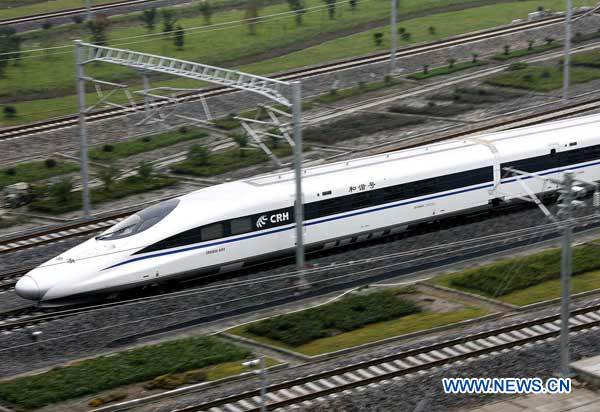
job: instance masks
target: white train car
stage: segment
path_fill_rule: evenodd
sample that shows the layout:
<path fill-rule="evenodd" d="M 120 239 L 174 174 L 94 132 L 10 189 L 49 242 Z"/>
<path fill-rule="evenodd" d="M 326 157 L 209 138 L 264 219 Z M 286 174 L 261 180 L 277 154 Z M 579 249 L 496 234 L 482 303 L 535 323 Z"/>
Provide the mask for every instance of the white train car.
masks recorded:
<path fill-rule="evenodd" d="M 303 177 L 305 242 L 309 248 L 329 247 L 383 235 L 416 223 L 496 205 L 526 195 L 521 183 L 503 168 L 510 167 L 560 179 L 565 170 L 573 170 L 579 177 L 593 181 L 600 180 L 600 114 L 464 139 L 448 141 L 390 153 L 303 169 Z M 93 294 L 113 292 L 190 274 L 214 274 L 240 268 L 247 264 L 292 251 L 295 245 L 294 204 L 294 176 L 292 171 L 258 177 L 202 189 L 148 208 L 129 217 L 100 235 L 85 242 L 32 270 L 17 283 L 16 291 L 23 298 L 40 301 L 59 301 Z M 535 179 L 523 178 L 534 193 L 552 192 L 557 187 Z"/>

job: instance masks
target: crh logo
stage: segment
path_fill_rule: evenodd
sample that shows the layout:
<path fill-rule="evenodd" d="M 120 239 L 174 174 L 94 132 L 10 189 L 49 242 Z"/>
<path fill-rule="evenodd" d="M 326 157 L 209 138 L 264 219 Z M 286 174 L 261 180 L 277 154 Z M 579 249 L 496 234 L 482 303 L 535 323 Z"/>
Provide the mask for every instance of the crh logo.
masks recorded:
<path fill-rule="evenodd" d="M 256 227 L 260 229 L 268 225 L 269 221 L 272 225 L 276 225 L 280 223 L 286 222 L 290 220 L 290 212 L 283 212 L 281 213 L 276 213 L 269 216 L 267 215 L 262 215 L 258 218 L 256 223 Z"/>
<path fill-rule="evenodd" d="M 257 228 L 261 228 L 267 224 L 267 216 L 265 215 L 263 215 L 259 217 L 256 223 Z"/>

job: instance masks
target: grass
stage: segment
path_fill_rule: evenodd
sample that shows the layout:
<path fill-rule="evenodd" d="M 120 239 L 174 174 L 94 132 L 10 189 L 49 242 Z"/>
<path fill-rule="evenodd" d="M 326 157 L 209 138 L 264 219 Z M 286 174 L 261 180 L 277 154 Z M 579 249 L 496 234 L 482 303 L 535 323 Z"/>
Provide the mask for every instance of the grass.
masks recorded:
<path fill-rule="evenodd" d="M 387 80 L 364 83 L 364 82 L 353 87 L 340 89 L 333 89 L 328 93 L 322 94 L 311 100 L 310 103 L 317 103 L 326 104 L 335 102 L 341 100 L 371 92 L 404 84 L 400 81 L 392 78 Z"/>
<path fill-rule="evenodd" d="M 404 298 L 398 290 L 383 290 L 385 291 L 351 295 L 335 302 L 301 311 L 274 317 L 249 324 L 245 329 L 249 334 L 265 337 L 295 347 L 308 343 L 321 338 L 355 330 L 372 323 L 399 318 L 421 311 L 420 307 L 412 301 Z"/>
<path fill-rule="evenodd" d="M 158 175 L 145 179 L 136 175 L 115 181 L 110 190 L 103 188 L 95 188 L 91 190 L 91 204 L 97 204 L 118 199 L 132 195 L 146 192 L 174 185 L 177 183 L 177 179 Z M 72 192 L 69 198 L 65 201 L 50 197 L 35 201 L 29 204 L 29 208 L 34 211 L 51 214 L 59 214 L 81 209 L 82 203 L 80 192 Z"/>
<path fill-rule="evenodd" d="M 433 282 L 435 284 L 501 300 L 512 304 L 523 305 L 542 300 L 550 299 L 558 296 L 560 271 L 560 250 L 554 249 L 519 258 L 502 260 L 482 267 L 438 277 Z M 573 249 L 573 286 L 573 291 L 582 291 L 595 289 L 600 287 L 600 274 L 597 270 L 600 266 L 600 258 L 597 245 L 582 245 Z"/>
<path fill-rule="evenodd" d="M 576 66 L 594 68 L 600 68 L 600 52 L 596 51 L 588 52 L 574 54 L 571 58 L 571 62 L 572 66 Z"/>
<path fill-rule="evenodd" d="M 335 144 L 342 141 L 382 131 L 423 123 L 424 119 L 412 116 L 407 116 L 399 114 L 363 113 L 319 126 L 306 129 L 303 134 L 306 141 L 316 141 L 325 144 Z"/>
<path fill-rule="evenodd" d="M 21 217 L 12 217 L 0 216 L 0 229 L 4 229 L 21 223 L 25 223 L 27 220 Z"/>
<path fill-rule="evenodd" d="M 80 167 L 74 162 L 56 161 L 56 164 L 52 167 L 48 167 L 45 161 L 33 161 L 17 164 L 15 167 L 0 169 L 0 188 L 18 182 L 33 182 L 78 171 Z"/>
<path fill-rule="evenodd" d="M 312 356 L 339 350 L 371 342 L 433 328 L 483 316 L 489 313 L 485 309 L 473 306 L 467 306 L 456 311 L 446 313 L 426 311 L 401 317 L 396 319 L 373 323 L 352 331 L 318 339 L 302 345 L 296 346 L 287 345 L 278 341 L 249 333 L 246 325 L 229 330 L 228 332 L 234 334 L 268 344 L 281 347 L 307 355 Z"/>
<path fill-rule="evenodd" d="M 186 45 L 183 51 L 175 51 L 171 39 L 127 45 L 132 49 L 220 65 L 244 55 L 251 56 L 273 48 L 305 41 L 321 34 L 385 18 L 388 14 L 388 5 L 381 6 L 376 0 L 365 0 L 355 13 L 348 11 L 346 5 L 337 5 L 338 17 L 333 21 L 328 20 L 325 13 L 306 13 L 302 28 L 296 29 L 292 18 L 276 19 L 259 27 L 258 36 L 248 36 L 244 26 L 229 28 L 225 31 L 208 31 L 198 30 L 186 35 Z M 10 66 L 6 79 L 0 79 L 0 95 L 5 96 L 4 103 L 14 105 L 19 113 L 15 119 L 0 119 L 0 125 L 5 126 L 40 120 L 76 112 L 76 102 L 73 83 L 72 54 L 67 50 L 66 54 L 58 54 L 50 56 L 36 56 L 22 60 L 20 66 Z M 402 44 L 436 40 L 450 36 L 500 25 L 525 16 L 539 5 L 537 1 L 523 1 L 474 8 L 407 20 L 398 24 L 412 34 L 411 41 Z M 240 70 L 263 74 L 276 72 L 332 60 L 385 50 L 389 47 L 389 27 L 382 27 L 353 35 L 337 38 L 306 49 L 256 63 L 238 66 Z M 111 81 L 122 81 L 127 77 L 135 77 L 134 72 L 112 66 L 89 67 L 90 73 Z M 463 1 L 408 0 L 400 4 L 400 12 L 405 13 L 430 9 L 448 4 L 457 4 Z M 110 44 L 116 47 L 120 44 L 115 38 L 144 34 L 145 30 L 135 24 L 110 33 Z M 197 86 L 197 82 L 189 80 L 169 80 L 153 79 L 153 86 L 173 86 L 184 87 Z M 213 23 L 220 23 L 239 19 L 244 11 L 238 10 L 214 14 Z M 88 38 L 87 33 L 68 32 L 58 34 L 64 38 L 54 42 L 70 44 L 70 39 L 78 37 Z M 24 47 L 39 47 L 44 40 L 42 33 L 33 33 Z M 185 27 L 200 26 L 202 20 L 182 18 L 179 22 Z M 383 43 L 379 48 L 374 45 L 373 36 L 374 32 L 386 32 Z M 287 10 L 287 4 L 264 8 L 262 14 L 279 12 Z M 546 5 L 550 8 L 561 9 L 562 3 L 558 0 L 547 0 Z M 576 6 L 593 4 L 588 0 L 575 1 Z M 428 26 L 436 27 L 435 35 L 428 32 Z M 311 0 L 307 6 L 322 4 L 317 0 Z M 46 71 L 39 75 L 40 60 Z M 96 96 L 91 92 L 87 97 L 91 102 Z"/>
<path fill-rule="evenodd" d="M 201 138 L 208 135 L 205 131 L 198 129 L 179 128 L 179 130 L 155 135 L 147 136 L 128 141 L 111 144 L 92 149 L 88 152 L 91 160 L 106 160 L 110 161 L 122 158 L 176 144 L 182 142 Z"/>
<path fill-rule="evenodd" d="M 548 92 L 562 87 L 563 80 L 562 69 L 558 67 L 529 67 L 521 70 L 511 71 L 505 72 L 487 79 L 486 83 L 494 86 L 515 88 L 541 92 Z M 600 70 L 577 67 L 571 67 L 571 84 L 584 83 L 594 80 L 600 79 Z"/>
<path fill-rule="evenodd" d="M 169 166 L 173 173 L 182 174 L 189 174 L 197 176 L 206 177 L 217 175 L 262 163 L 271 159 L 259 148 L 243 150 L 243 157 L 242 152 L 239 148 L 235 148 L 224 151 L 210 154 L 204 163 L 200 164 L 193 160 L 185 160 L 181 162 L 175 163 Z M 279 158 L 291 155 L 293 150 L 287 144 L 282 143 L 275 149 L 270 145 L 272 152 Z M 304 151 L 310 151 L 310 146 L 304 146 Z"/>
<path fill-rule="evenodd" d="M 530 49 L 528 48 L 511 51 L 507 54 L 503 52 L 492 56 L 492 59 L 500 61 L 504 61 L 519 57 L 522 57 L 534 54 L 542 53 L 547 51 L 561 47 L 561 45 L 553 42 L 553 43 L 537 46 Z"/>
<path fill-rule="evenodd" d="M 500 89 L 494 89 L 478 87 L 460 87 L 455 89 L 453 93 L 437 93 L 431 96 L 430 99 L 435 100 L 450 100 L 458 103 L 471 105 L 502 102 L 523 96 L 523 92 L 516 92 Z"/>
<path fill-rule="evenodd" d="M 249 351 L 212 337 L 194 337 L 136 349 L 80 362 L 71 366 L 56 368 L 41 374 L 0 382 L 0 399 L 24 409 L 31 409 L 77 397 L 95 393 L 125 385 L 149 380 L 164 374 L 181 372 L 232 361 L 240 361 L 251 355 Z"/>
<path fill-rule="evenodd" d="M 452 67 L 448 66 L 440 67 L 429 70 L 427 73 L 423 72 L 414 73 L 409 75 L 408 78 L 416 80 L 423 80 L 429 78 L 438 76 L 451 74 L 459 71 L 469 69 L 469 68 L 482 66 L 488 64 L 486 61 L 469 61 L 467 62 L 462 62 L 454 64 Z"/>
<path fill-rule="evenodd" d="M 440 105 L 430 102 L 429 104 L 421 106 L 395 105 L 390 107 L 388 110 L 394 113 L 400 113 L 424 115 L 448 117 L 457 115 L 474 109 L 474 106 L 462 104 L 454 104 Z"/>

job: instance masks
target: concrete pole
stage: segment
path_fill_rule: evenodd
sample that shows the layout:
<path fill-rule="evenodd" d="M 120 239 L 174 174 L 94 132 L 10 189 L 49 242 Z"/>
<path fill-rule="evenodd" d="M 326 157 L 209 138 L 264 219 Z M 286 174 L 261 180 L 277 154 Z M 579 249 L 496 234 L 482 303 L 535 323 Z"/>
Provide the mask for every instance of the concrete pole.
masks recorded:
<path fill-rule="evenodd" d="M 561 259 L 561 323 L 560 346 L 560 373 L 562 377 L 570 377 L 569 357 L 569 328 L 570 306 L 570 286 L 572 271 L 572 251 L 571 247 L 572 241 L 572 229 L 569 222 L 573 206 L 574 195 L 573 188 L 573 173 L 569 171 L 564 174 L 563 189 L 562 197 L 560 207 L 561 207 L 564 221 L 563 226 L 562 254 Z"/>
<path fill-rule="evenodd" d="M 259 365 L 260 365 L 261 387 L 260 393 L 261 399 L 261 412 L 266 412 L 266 395 L 267 379 L 267 375 L 264 354 L 259 357 L 260 362 Z"/>
<path fill-rule="evenodd" d="M 78 112 L 78 118 L 80 134 L 80 144 L 82 193 L 83 211 L 85 218 L 90 216 L 89 178 L 88 169 L 88 149 L 86 123 L 85 83 L 84 70 L 82 62 L 82 48 L 80 40 L 75 40 L 76 82 L 77 80 Z"/>
<path fill-rule="evenodd" d="M 569 98 L 570 72 L 570 60 L 571 38 L 571 22 L 573 9 L 572 4 L 572 0 L 566 0 L 565 32 L 564 48 L 563 69 L 563 99 L 566 103 Z"/>
<path fill-rule="evenodd" d="M 143 70 L 141 73 L 142 75 L 144 94 L 144 98 L 145 116 L 148 116 L 150 112 L 150 99 L 148 95 L 150 85 L 147 71 Z"/>
<path fill-rule="evenodd" d="M 85 0 L 86 16 L 86 20 L 88 21 L 92 19 L 91 2 L 91 0 Z"/>
<path fill-rule="evenodd" d="M 395 66 L 397 47 L 397 16 L 398 0 L 391 0 L 391 7 L 390 30 L 390 39 L 391 45 L 389 67 L 389 75 L 393 75 L 395 70 Z"/>
<path fill-rule="evenodd" d="M 295 206 L 296 238 L 296 263 L 299 274 L 299 283 L 302 287 L 308 285 L 303 272 L 305 268 L 304 251 L 303 222 L 304 218 L 303 213 L 302 174 L 302 164 L 303 158 L 302 147 L 301 114 L 302 109 L 301 84 L 300 80 L 292 83 L 292 118 L 294 145 L 294 161 L 295 183 Z"/>

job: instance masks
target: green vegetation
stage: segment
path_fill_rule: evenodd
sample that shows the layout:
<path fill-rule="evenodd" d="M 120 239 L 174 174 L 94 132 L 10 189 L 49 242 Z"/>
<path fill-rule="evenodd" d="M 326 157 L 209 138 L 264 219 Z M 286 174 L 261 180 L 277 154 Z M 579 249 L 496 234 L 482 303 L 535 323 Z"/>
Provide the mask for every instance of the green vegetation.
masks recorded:
<path fill-rule="evenodd" d="M 282 342 L 278 336 L 282 334 L 301 334 L 300 326 L 309 327 L 312 334 L 313 327 L 323 324 L 323 317 L 309 313 L 320 308 L 316 308 L 284 316 L 289 318 L 283 320 L 272 320 L 273 332 L 267 331 L 268 335 L 276 335 L 276 339 L 251 332 L 251 328 L 259 322 L 234 328 L 227 332 L 268 344 L 281 347 L 308 355 L 317 355 L 401 335 L 415 332 L 483 316 L 489 313 L 485 309 L 473 306 L 463 306 L 450 312 L 439 311 L 421 310 L 416 305 L 417 311 L 411 314 L 402 314 L 398 317 L 366 324 L 350 331 L 346 331 L 334 326 L 329 329 L 325 335 L 299 345 L 292 345 Z M 378 302 L 373 302 L 374 307 L 368 306 L 357 315 L 350 311 L 331 315 L 337 319 L 341 319 L 342 324 L 345 324 L 347 316 L 356 317 L 360 320 L 365 320 L 365 312 L 372 310 L 376 313 Z M 398 301 L 412 303 L 404 297 L 413 290 L 397 290 L 384 292 L 391 295 L 394 300 L 389 304 L 392 308 Z M 386 306 L 389 301 L 389 295 L 383 299 L 384 305 L 379 309 L 384 309 L 379 316 L 389 315 L 395 310 Z M 349 324 L 356 323 L 356 319 L 350 319 Z M 302 315 L 301 321 L 295 317 L 288 317 Z M 297 339 L 301 341 L 305 340 L 300 335 Z M 278 330 L 282 325 L 285 330 Z M 326 322 L 324 327 L 330 327 Z"/>
<path fill-rule="evenodd" d="M 435 68 L 426 72 L 420 72 L 411 74 L 407 77 L 411 79 L 417 80 L 421 80 L 436 76 L 445 75 L 451 74 L 459 71 L 488 64 L 486 61 L 469 61 L 467 62 L 463 62 L 456 64 L 450 64 L 447 66 Z"/>
<path fill-rule="evenodd" d="M 26 221 L 27 220 L 21 217 L 12 217 L 0 216 L 0 229 L 4 229 L 21 223 L 25 223 Z"/>
<path fill-rule="evenodd" d="M 522 57 L 534 54 L 542 53 L 547 51 L 561 47 L 561 45 L 553 42 L 549 43 L 535 47 L 516 50 L 512 51 L 507 54 L 503 52 L 492 56 L 492 59 L 500 61 L 505 61 L 513 58 Z"/>
<path fill-rule="evenodd" d="M 475 106 L 463 104 L 447 104 L 441 105 L 430 102 L 426 105 L 420 106 L 397 105 L 391 106 L 388 110 L 394 113 L 401 113 L 422 115 L 437 116 L 448 117 L 457 115 L 474 109 Z"/>
<path fill-rule="evenodd" d="M 123 179 L 113 181 L 108 187 L 95 188 L 91 190 L 91 200 L 92 204 L 96 204 L 125 197 L 135 194 L 142 193 L 174 185 L 177 183 L 177 179 L 158 175 L 145 178 L 138 175 L 134 175 Z M 81 209 L 82 203 L 80 192 L 71 192 L 72 185 L 68 185 L 68 181 L 57 183 L 62 186 L 58 188 L 54 186 L 50 188 L 50 194 L 45 198 L 32 202 L 29 206 L 30 210 L 52 214 L 58 214 Z M 57 189 L 52 194 L 53 188 Z"/>
<path fill-rule="evenodd" d="M 213 176 L 268 161 L 269 157 L 260 149 L 248 148 L 246 149 L 234 148 L 225 151 L 203 155 L 196 153 L 189 156 L 187 160 L 170 165 L 171 172 L 179 174 L 188 174 L 205 177 Z M 271 148 L 272 152 L 278 157 L 284 157 L 292 154 L 291 148 L 286 144 L 274 148 L 272 144 L 268 144 Z M 305 146 L 304 151 L 310 150 L 310 146 Z"/>
<path fill-rule="evenodd" d="M 499 297 L 503 299 L 513 294 L 507 301 L 511 302 L 535 299 L 540 296 L 548 296 L 554 284 L 545 282 L 558 280 L 560 276 L 560 262 L 561 256 L 558 248 L 528 256 L 505 260 L 478 268 L 436 278 L 435 283 L 448 287 L 484 295 L 493 298 Z M 573 274 L 576 278 L 580 275 L 600 268 L 599 245 L 584 245 L 573 248 Z M 598 274 L 588 275 L 594 279 L 598 279 Z M 540 285 L 538 288 L 531 290 L 530 287 Z M 523 293 L 512 294 L 518 291 Z"/>
<path fill-rule="evenodd" d="M 399 318 L 420 311 L 419 307 L 412 301 L 400 298 L 397 291 L 388 290 L 360 295 L 354 295 L 326 305 L 298 312 L 279 316 L 249 324 L 245 330 L 252 335 L 261 336 L 284 343 L 291 346 L 299 346 L 317 339 L 357 329 L 369 324 L 381 321 Z"/>
<path fill-rule="evenodd" d="M 79 167 L 76 163 L 64 161 L 54 161 L 50 162 L 48 161 L 36 161 L 21 163 L 9 168 L 0 169 L 0 188 L 18 182 L 34 182 L 56 176 L 70 173 L 78 171 Z"/>
<path fill-rule="evenodd" d="M 353 87 L 341 89 L 331 89 L 329 93 L 322 94 L 310 101 L 310 103 L 319 103 L 326 104 L 356 96 L 390 87 L 398 86 L 404 84 L 400 81 L 394 78 L 390 78 L 385 80 L 366 83 L 362 82 Z"/>
<path fill-rule="evenodd" d="M 516 92 L 500 89 L 494 89 L 478 87 L 459 87 L 454 90 L 453 93 L 438 93 L 430 97 L 432 100 L 449 100 L 464 104 L 473 105 L 503 102 L 507 100 L 523 96 L 523 92 Z M 525 67 L 519 67 L 520 69 Z"/>
<path fill-rule="evenodd" d="M 560 88 L 563 82 L 562 69 L 558 67 L 529 67 L 524 69 L 512 71 L 508 71 L 492 77 L 486 80 L 488 84 L 501 87 L 510 87 L 534 91 L 545 92 Z M 571 68 L 571 84 L 583 83 L 598 79 L 600 79 L 600 70 L 576 67 Z"/>
<path fill-rule="evenodd" d="M 596 51 L 590 51 L 592 52 L 587 52 L 574 54 L 571 58 L 571 65 L 576 66 L 594 68 L 600 68 L 600 52 Z"/>
<path fill-rule="evenodd" d="M 190 129 L 183 127 L 178 130 L 155 135 L 147 136 L 128 141 L 120 142 L 108 145 L 102 145 L 89 151 L 89 158 L 95 160 L 113 160 L 152 150 L 176 144 L 185 141 L 197 139 L 207 136 L 205 131 L 198 129 Z"/>
<path fill-rule="evenodd" d="M 65 400 L 106 390 L 133 383 L 146 381 L 165 374 L 176 373 L 232 361 L 239 361 L 251 355 L 249 351 L 212 337 L 194 337 L 136 349 L 90 360 L 85 360 L 71 366 L 56 368 L 41 374 L 18 378 L 10 381 L 0 382 L 0 399 L 22 408 L 31 409 Z"/>
<path fill-rule="evenodd" d="M 340 5 L 336 9 L 336 20 L 328 20 L 326 13 L 307 13 L 297 29 L 294 16 L 259 23 L 256 36 L 248 36 L 246 27 L 240 25 L 221 30 L 196 30 L 186 34 L 188 43 L 185 49 L 177 52 L 170 37 L 150 42 L 146 41 L 126 46 L 137 50 L 215 64 L 235 63 L 242 57 L 257 56 L 269 50 L 299 44 L 319 43 L 324 34 L 330 37 L 344 28 L 359 26 L 373 20 L 384 20 L 389 13 L 387 4 L 383 7 L 374 4 L 375 0 L 361 3 L 355 13 Z M 9 67 L 6 79 L 0 79 L 0 88 L 19 114 L 15 119 L 1 119 L 2 125 L 12 125 L 75 112 L 76 104 L 73 87 L 72 54 L 61 52 L 22 60 L 19 67 Z M 435 40 L 462 33 L 496 26 L 524 16 L 539 6 L 538 2 L 532 0 L 485 6 L 406 20 L 401 23 L 411 35 L 409 43 Z M 302 50 L 260 62 L 238 66 L 241 70 L 259 73 L 270 73 L 372 52 L 378 50 L 373 42 L 373 33 L 377 31 L 388 33 L 390 28 L 382 27 L 324 42 Z M 85 27 L 78 30 L 57 28 L 46 33 L 36 32 L 27 35 L 23 48 L 37 47 L 48 38 L 57 44 L 68 43 L 69 38 L 86 38 L 90 35 Z M 434 13 L 437 7 L 462 3 L 466 0 L 411 0 L 400 3 L 401 14 L 426 10 Z M 118 39 L 145 34 L 147 30 L 140 19 L 137 24 L 113 24 L 109 36 L 109 45 L 120 46 Z M 91 74 L 112 81 L 123 81 L 127 78 L 137 78 L 134 72 L 108 65 L 90 66 Z M 243 10 L 214 13 L 212 23 L 216 24 L 238 20 L 243 17 Z M 197 87 L 197 82 L 182 79 L 164 81 L 160 78 L 153 82 L 153 86 Z M 205 23 L 202 16 L 186 18 L 177 21 L 184 27 L 196 27 Z M 262 8 L 261 15 L 286 11 L 288 6 L 283 4 Z M 558 0 L 548 0 L 545 4 L 550 8 L 560 9 L 564 5 Z M 90 104 L 98 100 L 95 93 L 89 93 L 87 97 Z M 576 5 L 591 5 L 590 0 L 577 0 Z M 310 0 L 306 7 L 323 4 L 318 0 Z M 40 60 L 44 61 L 45 72 L 39 72 Z M 386 35 L 382 47 L 388 47 L 389 39 Z M 432 33 L 428 27 L 436 27 Z M 124 95 L 121 101 L 126 102 Z"/>
<path fill-rule="evenodd" d="M 303 134 L 306 141 L 317 141 L 326 144 L 334 144 L 342 141 L 385 130 L 394 129 L 406 126 L 419 124 L 424 122 L 424 119 L 412 116 L 406 116 L 399 114 L 367 113 L 355 114 L 349 117 L 319 126 L 306 129 Z"/>

